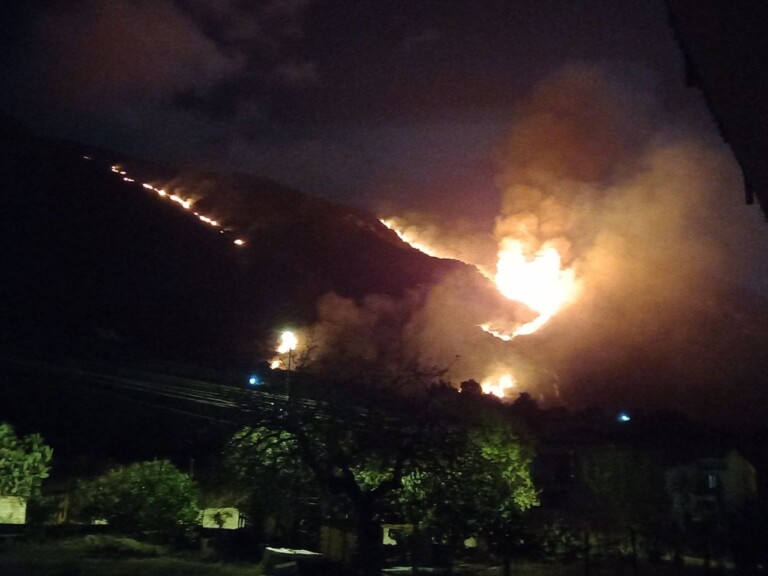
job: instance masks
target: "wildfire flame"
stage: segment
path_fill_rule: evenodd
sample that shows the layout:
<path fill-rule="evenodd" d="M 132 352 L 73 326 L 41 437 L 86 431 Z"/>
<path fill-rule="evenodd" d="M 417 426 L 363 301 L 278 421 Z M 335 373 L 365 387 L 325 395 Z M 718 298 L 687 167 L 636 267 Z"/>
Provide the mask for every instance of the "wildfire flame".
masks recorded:
<path fill-rule="evenodd" d="M 498 258 L 495 282 L 500 293 L 510 300 L 521 302 L 540 315 L 533 320 L 519 327 L 512 333 L 512 337 L 534 333 L 553 317 L 562 307 L 575 296 L 576 286 L 573 269 L 562 269 L 560 254 L 554 246 L 545 245 L 532 256 L 526 256 L 522 241 L 506 238 L 502 240 Z M 482 325 L 483 329 L 495 336 L 501 337 L 500 333 Z"/>
<path fill-rule="evenodd" d="M 500 398 L 504 398 L 506 395 L 506 391 L 516 387 L 516 382 L 514 378 L 511 374 L 502 374 L 502 375 L 492 378 L 484 380 L 481 384 L 482 391 L 486 394 L 492 394 Z"/>
<path fill-rule="evenodd" d="M 183 197 L 180 192 L 170 193 L 163 189 L 156 187 L 150 183 L 142 182 L 141 185 L 144 189 L 155 192 L 158 196 L 175 203 L 186 210 L 191 211 L 195 202 L 193 199 Z M 221 223 L 210 217 L 193 210 L 194 216 L 203 223 L 215 228 L 221 228 Z M 135 179 L 127 175 L 126 171 L 122 169 L 120 165 L 115 164 L 110 166 L 110 171 L 122 177 L 122 180 L 128 183 L 136 183 Z M 232 243 L 240 248 L 246 244 L 246 240 L 242 238 L 235 238 Z M 231 232 L 227 227 L 219 231 L 222 233 Z M 81 156 L 86 160 L 92 160 L 91 156 Z"/>
<path fill-rule="evenodd" d="M 515 334 L 508 334 L 503 331 L 494 329 L 490 324 L 486 323 L 479 326 L 482 330 L 491 335 L 501 340 L 506 341 L 510 341 L 513 339 Z"/>
<path fill-rule="evenodd" d="M 505 341 L 510 341 L 516 336 L 532 334 L 549 321 L 561 308 L 576 296 L 576 283 L 573 269 L 563 269 L 560 254 L 555 246 L 545 243 L 540 250 L 530 255 L 522 241 L 512 238 L 503 238 L 500 243 L 500 247 L 495 275 L 491 276 L 480 267 L 476 267 L 493 281 L 501 294 L 511 300 L 523 303 L 539 315 L 534 320 L 509 331 L 485 323 L 478 327 L 493 336 Z M 397 234 L 399 238 L 414 248 L 430 256 L 437 257 L 445 253 L 438 248 L 427 244 L 410 228 L 407 231 L 398 227 L 399 221 L 395 219 L 380 219 L 382 223 Z"/>
<path fill-rule="evenodd" d="M 444 252 L 417 239 L 414 235 L 399 227 L 398 222 L 394 219 L 380 219 L 379 221 L 386 227 L 391 230 L 404 242 L 408 244 L 413 248 L 429 256 L 437 258 L 450 258 Z"/>
<path fill-rule="evenodd" d="M 495 276 L 476 266 L 478 270 L 492 280 L 501 294 L 510 300 L 522 303 L 538 315 L 535 319 L 513 329 L 498 328 L 487 323 L 478 326 L 485 332 L 507 343 L 516 337 L 534 333 L 547 323 L 555 314 L 576 297 L 578 289 L 573 268 L 563 268 L 561 256 L 556 246 L 546 242 L 536 251 L 529 249 L 522 241 L 512 237 L 505 237 L 500 241 Z M 443 252 L 439 248 L 426 244 L 412 227 L 401 229 L 399 219 L 382 219 L 382 223 L 394 232 L 405 242 L 428 255 L 439 257 Z M 504 372 L 481 382 L 482 392 L 504 398 L 508 390 L 518 386 L 512 373 Z"/>

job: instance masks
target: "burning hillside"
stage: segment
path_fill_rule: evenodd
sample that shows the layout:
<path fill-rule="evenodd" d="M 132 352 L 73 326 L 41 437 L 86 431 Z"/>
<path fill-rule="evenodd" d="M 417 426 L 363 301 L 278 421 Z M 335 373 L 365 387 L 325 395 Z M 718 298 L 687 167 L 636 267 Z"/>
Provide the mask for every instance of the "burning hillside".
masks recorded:
<path fill-rule="evenodd" d="M 736 299 L 750 289 L 745 271 L 759 278 L 766 270 L 765 257 L 729 250 L 756 238 L 763 251 L 768 247 L 758 214 L 739 205 L 737 171 L 723 151 L 688 135 L 685 124 L 672 129 L 658 122 L 654 95 L 621 78 L 610 77 L 597 67 L 572 67 L 544 82 L 519 109 L 519 114 L 501 161 L 502 210 L 495 223 L 495 239 L 485 238 L 483 249 L 477 249 L 478 238 L 457 236 L 448 222 L 442 230 L 430 218 L 421 223 L 417 215 L 389 217 L 381 221 L 412 247 L 439 258 L 455 258 L 472 265 L 483 275 L 480 280 L 456 274 L 398 300 L 374 296 L 354 301 L 329 293 L 318 302 L 318 322 L 305 329 L 321 355 L 343 354 L 385 361 L 416 360 L 423 366 L 446 366 L 454 383 L 472 377 L 483 383 L 484 391 L 500 395 L 527 389 L 538 396 L 577 404 L 610 401 L 658 404 L 661 390 L 672 404 L 690 404 L 690 387 L 724 390 L 735 380 L 746 387 L 757 379 L 768 358 L 743 331 L 762 330 L 743 326 Z M 495 267 L 485 257 L 495 243 L 497 255 Z M 749 349 L 752 360 L 741 361 Z M 730 365 L 732 378 L 722 369 Z"/>
<path fill-rule="evenodd" d="M 686 126 L 657 123 L 654 97 L 594 68 L 576 67 L 548 79 L 523 104 L 499 160 L 500 212 L 495 222 L 480 226 L 412 213 L 388 214 L 384 225 L 369 214 L 318 200 L 257 177 L 167 169 L 76 146 L 8 135 L 14 155 L 5 159 L 9 184 L 5 253 L 16 278 L 2 286 L 7 333 L 44 341 L 58 333 L 68 346 L 89 334 L 95 350 L 140 347 L 149 353 L 196 362 L 265 357 L 273 353 L 272 329 L 296 328 L 290 364 L 312 355 L 319 366 L 357 359 L 397 368 L 404 365 L 446 369 L 452 383 L 475 378 L 488 393 L 513 397 L 520 391 L 570 404 L 621 403 L 689 406 L 700 398 L 717 408 L 735 393 L 749 401 L 768 368 L 766 304 L 759 295 L 768 291 L 768 236 L 758 213 L 740 205 L 737 169 L 720 147 L 690 136 Z M 403 240 L 441 259 L 429 257 L 407 246 Z"/>
<path fill-rule="evenodd" d="M 118 165 L 113 165 L 109 167 L 111 172 L 120 176 L 123 181 L 127 183 L 140 185 L 143 189 L 153 192 L 159 197 L 174 203 L 190 213 L 201 222 L 217 230 L 222 234 L 231 235 L 232 229 L 223 227 L 221 223 L 212 217 L 199 212 L 194 208 L 195 200 L 190 198 L 184 198 L 184 190 L 177 190 L 169 192 L 164 189 L 147 182 L 138 182 Z M 235 237 L 231 242 L 237 246 L 244 246 L 246 242 L 243 238 Z M 83 160 L 91 161 L 93 158 L 87 155 L 82 155 Z"/>

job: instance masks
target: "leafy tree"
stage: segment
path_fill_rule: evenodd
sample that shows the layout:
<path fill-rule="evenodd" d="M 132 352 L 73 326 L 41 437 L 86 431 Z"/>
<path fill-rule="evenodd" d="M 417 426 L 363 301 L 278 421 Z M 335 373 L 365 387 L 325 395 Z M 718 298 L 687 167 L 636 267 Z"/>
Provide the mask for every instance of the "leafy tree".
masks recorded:
<path fill-rule="evenodd" d="M 10 424 L 0 422 L 0 496 L 16 496 L 26 500 L 38 494 L 42 480 L 48 477 L 53 450 L 45 444 L 41 436 L 37 434 L 19 437 Z"/>
<path fill-rule="evenodd" d="M 80 482 L 78 497 L 83 514 L 95 518 L 104 518 L 116 529 L 129 532 L 159 531 L 174 535 L 182 533 L 197 523 L 199 512 L 197 501 L 198 496 L 196 485 L 190 477 L 183 473 L 166 460 L 138 462 L 128 466 L 115 468 L 92 481 Z"/>
<path fill-rule="evenodd" d="M 486 538 L 493 549 L 508 560 L 509 550 L 520 536 L 522 528 L 521 516 L 524 511 L 538 504 L 538 496 L 530 475 L 530 467 L 534 454 L 532 443 L 524 431 L 507 418 L 504 409 L 497 405 L 489 405 L 455 423 L 453 434 L 454 447 L 428 467 L 415 471 L 404 479 L 404 489 L 400 492 L 401 504 L 408 520 L 424 529 L 435 539 L 446 543 L 452 551 L 458 548 L 466 537 L 481 535 Z"/>
<path fill-rule="evenodd" d="M 251 423 L 233 439 L 229 461 L 257 486 L 285 484 L 287 490 L 306 495 L 323 495 L 344 508 L 345 515 L 354 519 L 357 545 L 356 568 L 359 573 L 378 574 L 381 563 L 381 515 L 392 493 L 401 488 L 404 477 L 426 466 L 443 449 L 447 421 L 435 414 L 436 400 L 444 390 L 427 389 L 430 376 L 411 371 L 384 373 L 360 362 L 356 373 L 343 379 L 324 380 L 295 374 L 292 378 L 290 398 L 283 402 L 269 403 L 247 411 Z M 408 395 L 397 393 L 408 390 Z"/>
<path fill-rule="evenodd" d="M 505 407 L 480 395 L 461 394 L 440 381 L 427 387 L 413 372 L 384 375 L 370 371 L 351 382 L 313 382 L 311 388 L 301 392 L 302 376 L 294 376 L 294 398 L 282 404 L 274 403 L 249 411 L 251 421 L 258 425 L 245 428 L 234 437 L 226 460 L 260 493 L 253 497 L 274 510 L 303 498 L 320 496 L 344 504 L 349 515 L 356 520 L 358 572 L 378 572 L 380 557 L 380 518 L 389 513 L 416 524 L 434 538 L 457 546 L 468 536 L 483 535 L 501 550 L 506 549 L 511 533 L 519 534 L 520 513 L 538 502 L 529 471 L 534 448 L 526 435 L 509 420 Z"/>
<path fill-rule="evenodd" d="M 301 460 L 294 436 L 282 430 L 274 430 L 264 427 L 245 427 L 234 435 L 225 451 L 225 466 L 235 474 L 240 484 L 249 491 L 249 515 L 260 527 L 268 517 L 282 520 L 276 525 L 277 537 L 291 540 L 295 535 L 296 523 L 306 510 L 301 504 L 317 498 L 321 491 L 312 471 Z"/>

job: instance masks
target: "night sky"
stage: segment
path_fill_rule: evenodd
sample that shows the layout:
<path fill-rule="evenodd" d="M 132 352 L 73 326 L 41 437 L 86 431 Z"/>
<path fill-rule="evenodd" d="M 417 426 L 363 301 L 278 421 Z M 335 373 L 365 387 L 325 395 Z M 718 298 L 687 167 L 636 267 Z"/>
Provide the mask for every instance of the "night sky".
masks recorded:
<path fill-rule="evenodd" d="M 0 106 L 40 131 L 171 163 L 258 173 L 322 197 L 375 209 L 437 211 L 454 218 L 458 213 L 489 224 L 499 209 L 498 157 L 513 123 L 519 101 L 542 80 L 566 66 L 584 62 L 597 66 L 646 91 L 658 102 L 657 119 L 691 117 L 710 131 L 699 92 L 685 87 L 684 65 L 661 0 L 535 0 L 466 2 L 461 0 L 396 0 L 392 1 L 288 0 L 249 2 L 230 0 L 70 0 L 58 2 L 28 1 L 4 10 L 0 67 Z"/>

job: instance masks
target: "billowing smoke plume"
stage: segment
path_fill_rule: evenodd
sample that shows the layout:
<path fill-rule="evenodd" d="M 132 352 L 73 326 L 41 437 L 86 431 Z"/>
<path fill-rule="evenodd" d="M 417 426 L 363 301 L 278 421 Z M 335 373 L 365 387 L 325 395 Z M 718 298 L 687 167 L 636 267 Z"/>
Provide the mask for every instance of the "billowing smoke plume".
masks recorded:
<path fill-rule="evenodd" d="M 572 258 L 570 251 L 576 230 L 595 230 L 594 222 L 590 222 L 594 203 L 611 193 L 614 184 L 627 174 L 636 171 L 648 134 L 647 121 L 653 110 L 653 99 L 642 97 L 608 78 L 599 68 L 585 66 L 566 68 L 537 87 L 521 107 L 508 145 L 504 147 L 500 157 L 501 173 L 497 181 L 502 191 L 502 213 L 497 223 L 496 232 L 499 239 L 510 237 L 521 240 L 534 252 L 546 241 L 557 245 L 566 263 Z"/>
<path fill-rule="evenodd" d="M 690 407 L 700 398 L 711 398 L 715 405 L 738 389 L 742 394 L 768 364 L 758 340 L 747 332 L 761 326 L 755 319 L 765 304 L 743 300 L 751 287 L 744 271 L 766 272 L 764 251 L 768 246 L 768 234 L 757 210 L 743 206 L 737 168 L 725 146 L 705 144 L 712 136 L 685 127 L 666 125 L 653 100 L 640 86 L 611 77 L 597 68 L 575 67 L 559 74 L 535 90 L 513 132 L 503 175 L 503 214 L 497 225 L 498 237 L 517 236 L 531 243 L 555 242 L 582 285 L 578 300 L 555 317 L 541 332 L 515 343 L 561 376 L 565 400 L 572 403 L 623 401 L 638 404 L 678 404 Z"/>
<path fill-rule="evenodd" d="M 600 68 L 582 65 L 567 68 L 545 81 L 521 105 L 509 139 L 499 152 L 499 183 L 503 207 L 495 227 L 496 243 L 518 239 L 531 255 L 545 246 L 555 246 L 580 286 L 579 295 L 536 333 L 504 342 L 478 330 L 477 324 L 496 321 L 501 305 L 488 282 L 472 273 L 451 277 L 404 302 L 334 302 L 331 296 L 321 302 L 320 322 L 312 331 L 325 340 L 336 322 L 336 347 L 343 332 L 340 321 L 351 314 L 356 328 L 347 333 L 362 350 L 381 337 L 426 364 L 450 367 L 454 381 L 471 377 L 480 380 L 508 370 L 516 377 L 520 389 L 573 404 L 603 403 L 672 404 L 708 409 L 695 401 L 707 397 L 716 405 L 732 394 L 750 394 L 750 385 L 768 371 L 768 355 L 760 344 L 768 335 L 760 316 L 766 308 L 759 294 L 767 288 L 752 281 L 768 272 L 768 232 L 756 209 L 743 206 L 738 170 L 727 148 L 716 139 L 713 127 L 673 121 L 653 93 L 631 79 L 613 75 Z M 468 254 L 486 254 L 493 246 L 457 248 L 451 234 L 448 248 L 477 265 Z M 385 331 L 361 328 L 376 325 L 392 310 L 399 310 L 398 320 Z M 518 307 L 503 314 L 508 322 L 526 322 L 530 310 Z M 429 242 L 435 243 L 438 229 L 431 225 Z M 418 234 L 418 222 L 410 230 Z"/>
<path fill-rule="evenodd" d="M 427 370 L 449 369 L 449 376 L 456 382 L 483 374 L 487 376 L 498 368 L 489 366 L 494 358 L 510 358 L 517 355 L 504 344 L 480 330 L 478 324 L 491 320 L 501 323 L 525 322 L 532 318 L 532 313 L 524 306 L 503 298 L 489 281 L 473 268 L 468 267 L 450 274 L 435 286 L 413 290 L 407 297 L 399 299 L 381 295 L 371 295 L 358 302 L 330 293 L 318 300 L 318 322 L 304 331 L 304 339 L 312 349 L 311 360 L 322 368 L 358 359 L 396 370 L 401 367 L 416 365 Z M 524 358 L 518 357 L 521 371 L 525 364 Z"/>

